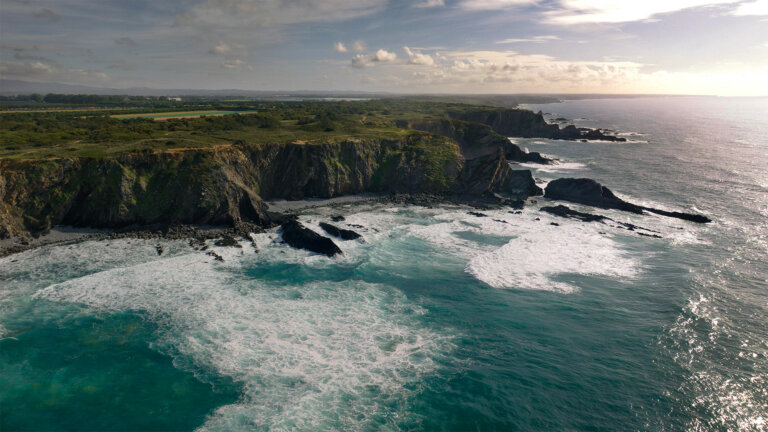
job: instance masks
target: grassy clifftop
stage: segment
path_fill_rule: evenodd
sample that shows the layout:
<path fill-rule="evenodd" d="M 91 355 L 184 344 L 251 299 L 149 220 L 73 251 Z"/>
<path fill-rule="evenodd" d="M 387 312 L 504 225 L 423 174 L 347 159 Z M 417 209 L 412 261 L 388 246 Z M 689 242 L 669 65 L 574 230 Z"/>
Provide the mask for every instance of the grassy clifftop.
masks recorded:
<path fill-rule="evenodd" d="M 287 106 L 276 105 L 257 114 L 158 121 L 143 119 L 118 120 L 92 112 L 4 114 L 0 155 L 0 237 L 44 232 L 56 224 L 97 227 L 118 227 L 154 224 L 236 224 L 241 221 L 267 225 L 271 222 L 261 200 L 279 198 L 329 197 L 365 192 L 482 194 L 486 192 L 503 193 L 517 200 L 539 192 L 528 171 L 512 172 L 505 160 L 513 145 L 486 125 L 449 118 L 476 108 L 453 104 L 375 102 L 359 103 L 304 103 Z"/>

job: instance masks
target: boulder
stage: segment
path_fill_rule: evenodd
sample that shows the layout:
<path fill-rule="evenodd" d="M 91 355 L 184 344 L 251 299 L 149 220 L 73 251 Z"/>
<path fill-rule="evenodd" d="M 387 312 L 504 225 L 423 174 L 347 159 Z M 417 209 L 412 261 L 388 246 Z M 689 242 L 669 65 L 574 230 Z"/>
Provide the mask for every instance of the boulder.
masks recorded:
<path fill-rule="evenodd" d="M 283 239 L 286 243 L 295 248 L 303 249 L 322 254 L 331 257 L 343 253 L 339 247 L 330 239 L 322 236 L 305 227 L 299 222 L 295 220 L 289 220 L 281 225 Z"/>
<path fill-rule="evenodd" d="M 357 239 L 361 237 L 361 235 L 351 230 L 341 229 L 333 225 L 323 222 L 319 224 L 323 230 L 329 234 L 343 239 L 344 240 L 352 240 Z"/>

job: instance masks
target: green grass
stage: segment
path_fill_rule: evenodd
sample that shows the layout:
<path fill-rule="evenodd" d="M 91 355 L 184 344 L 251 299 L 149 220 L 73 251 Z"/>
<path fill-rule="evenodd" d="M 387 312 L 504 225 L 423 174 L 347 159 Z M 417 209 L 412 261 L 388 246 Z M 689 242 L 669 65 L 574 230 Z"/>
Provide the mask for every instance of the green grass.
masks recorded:
<path fill-rule="evenodd" d="M 164 112 L 154 109 L 141 112 L 111 116 L 103 111 L 85 112 L 37 112 L 0 114 L 0 159 L 18 160 L 56 158 L 103 158 L 129 153 L 163 152 L 181 149 L 199 149 L 237 145 L 257 146 L 263 144 L 302 142 L 312 144 L 371 138 L 398 139 L 415 132 L 401 127 L 409 120 L 447 118 L 449 113 L 479 109 L 475 105 L 395 100 L 374 100 L 363 102 L 322 102 L 264 103 L 236 112 L 217 109 Z M 161 122 L 152 118 L 177 116 Z M 202 117 L 184 118 L 193 113 Z"/>
<path fill-rule="evenodd" d="M 148 118 L 152 119 L 161 118 L 195 117 L 206 116 L 231 115 L 232 114 L 247 114 L 258 113 L 258 110 L 248 110 L 246 111 L 191 111 L 179 112 L 157 113 L 124 114 L 118 115 L 112 115 L 111 117 L 119 119 Z"/>

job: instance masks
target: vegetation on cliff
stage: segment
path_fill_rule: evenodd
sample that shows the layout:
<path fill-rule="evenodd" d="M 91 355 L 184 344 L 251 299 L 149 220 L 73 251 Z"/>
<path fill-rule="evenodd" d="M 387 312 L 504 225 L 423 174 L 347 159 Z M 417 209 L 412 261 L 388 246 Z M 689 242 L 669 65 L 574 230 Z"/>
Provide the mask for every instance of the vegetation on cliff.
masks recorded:
<path fill-rule="evenodd" d="M 396 100 L 324 103 L 310 102 L 259 104 L 259 113 L 161 121 L 140 118 L 119 120 L 98 112 L 14 113 L 0 115 L 0 237 L 43 232 L 57 224 L 99 227 L 142 226 L 152 224 L 235 224 L 246 221 L 264 225 L 273 224 L 262 200 L 280 198 L 328 197 L 366 192 L 482 195 L 488 193 L 501 199 L 519 200 L 542 192 L 535 185 L 529 171 L 512 171 L 506 159 L 524 161 L 527 155 L 497 132 L 541 129 L 542 116 L 526 111 L 475 107 L 469 105 Z"/>

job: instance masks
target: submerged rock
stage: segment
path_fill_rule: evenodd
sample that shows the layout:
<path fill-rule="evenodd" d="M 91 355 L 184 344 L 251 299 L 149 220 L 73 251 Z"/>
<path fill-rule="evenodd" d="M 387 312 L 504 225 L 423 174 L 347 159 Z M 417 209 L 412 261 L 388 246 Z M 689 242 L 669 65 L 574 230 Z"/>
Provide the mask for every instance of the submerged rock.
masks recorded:
<path fill-rule="evenodd" d="M 620 222 L 605 216 L 576 211 L 564 205 L 559 205 L 557 206 L 551 206 L 543 207 L 539 210 L 541 211 L 561 217 L 586 222 L 596 222 L 605 223 L 612 222 L 618 227 L 623 228 L 636 233 L 642 236 L 657 238 L 663 238 L 656 234 L 650 234 L 641 232 L 637 232 L 637 230 L 646 231 L 652 233 L 658 233 L 652 230 L 629 223 Z M 559 225 L 555 223 L 550 223 L 553 225 Z"/>
<path fill-rule="evenodd" d="M 330 239 L 322 236 L 305 227 L 299 222 L 295 220 L 290 220 L 281 225 L 283 239 L 286 243 L 295 248 L 303 249 L 322 254 L 331 257 L 343 253 L 339 247 Z"/>
<path fill-rule="evenodd" d="M 591 214 L 577 211 L 563 205 L 559 205 L 555 206 L 549 206 L 543 207 L 539 210 L 541 211 L 552 214 L 557 216 L 574 219 L 586 222 L 601 222 L 607 219 L 609 219 L 604 216 Z"/>
<path fill-rule="evenodd" d="M 331 235 L 342 238 L 344 240 L 352 240 L 357 239 L 361 237 L 361 235 L 351 230 L 341 229 L 333 225 L 323 222 L 318 225 L 326 232 Z"/>

